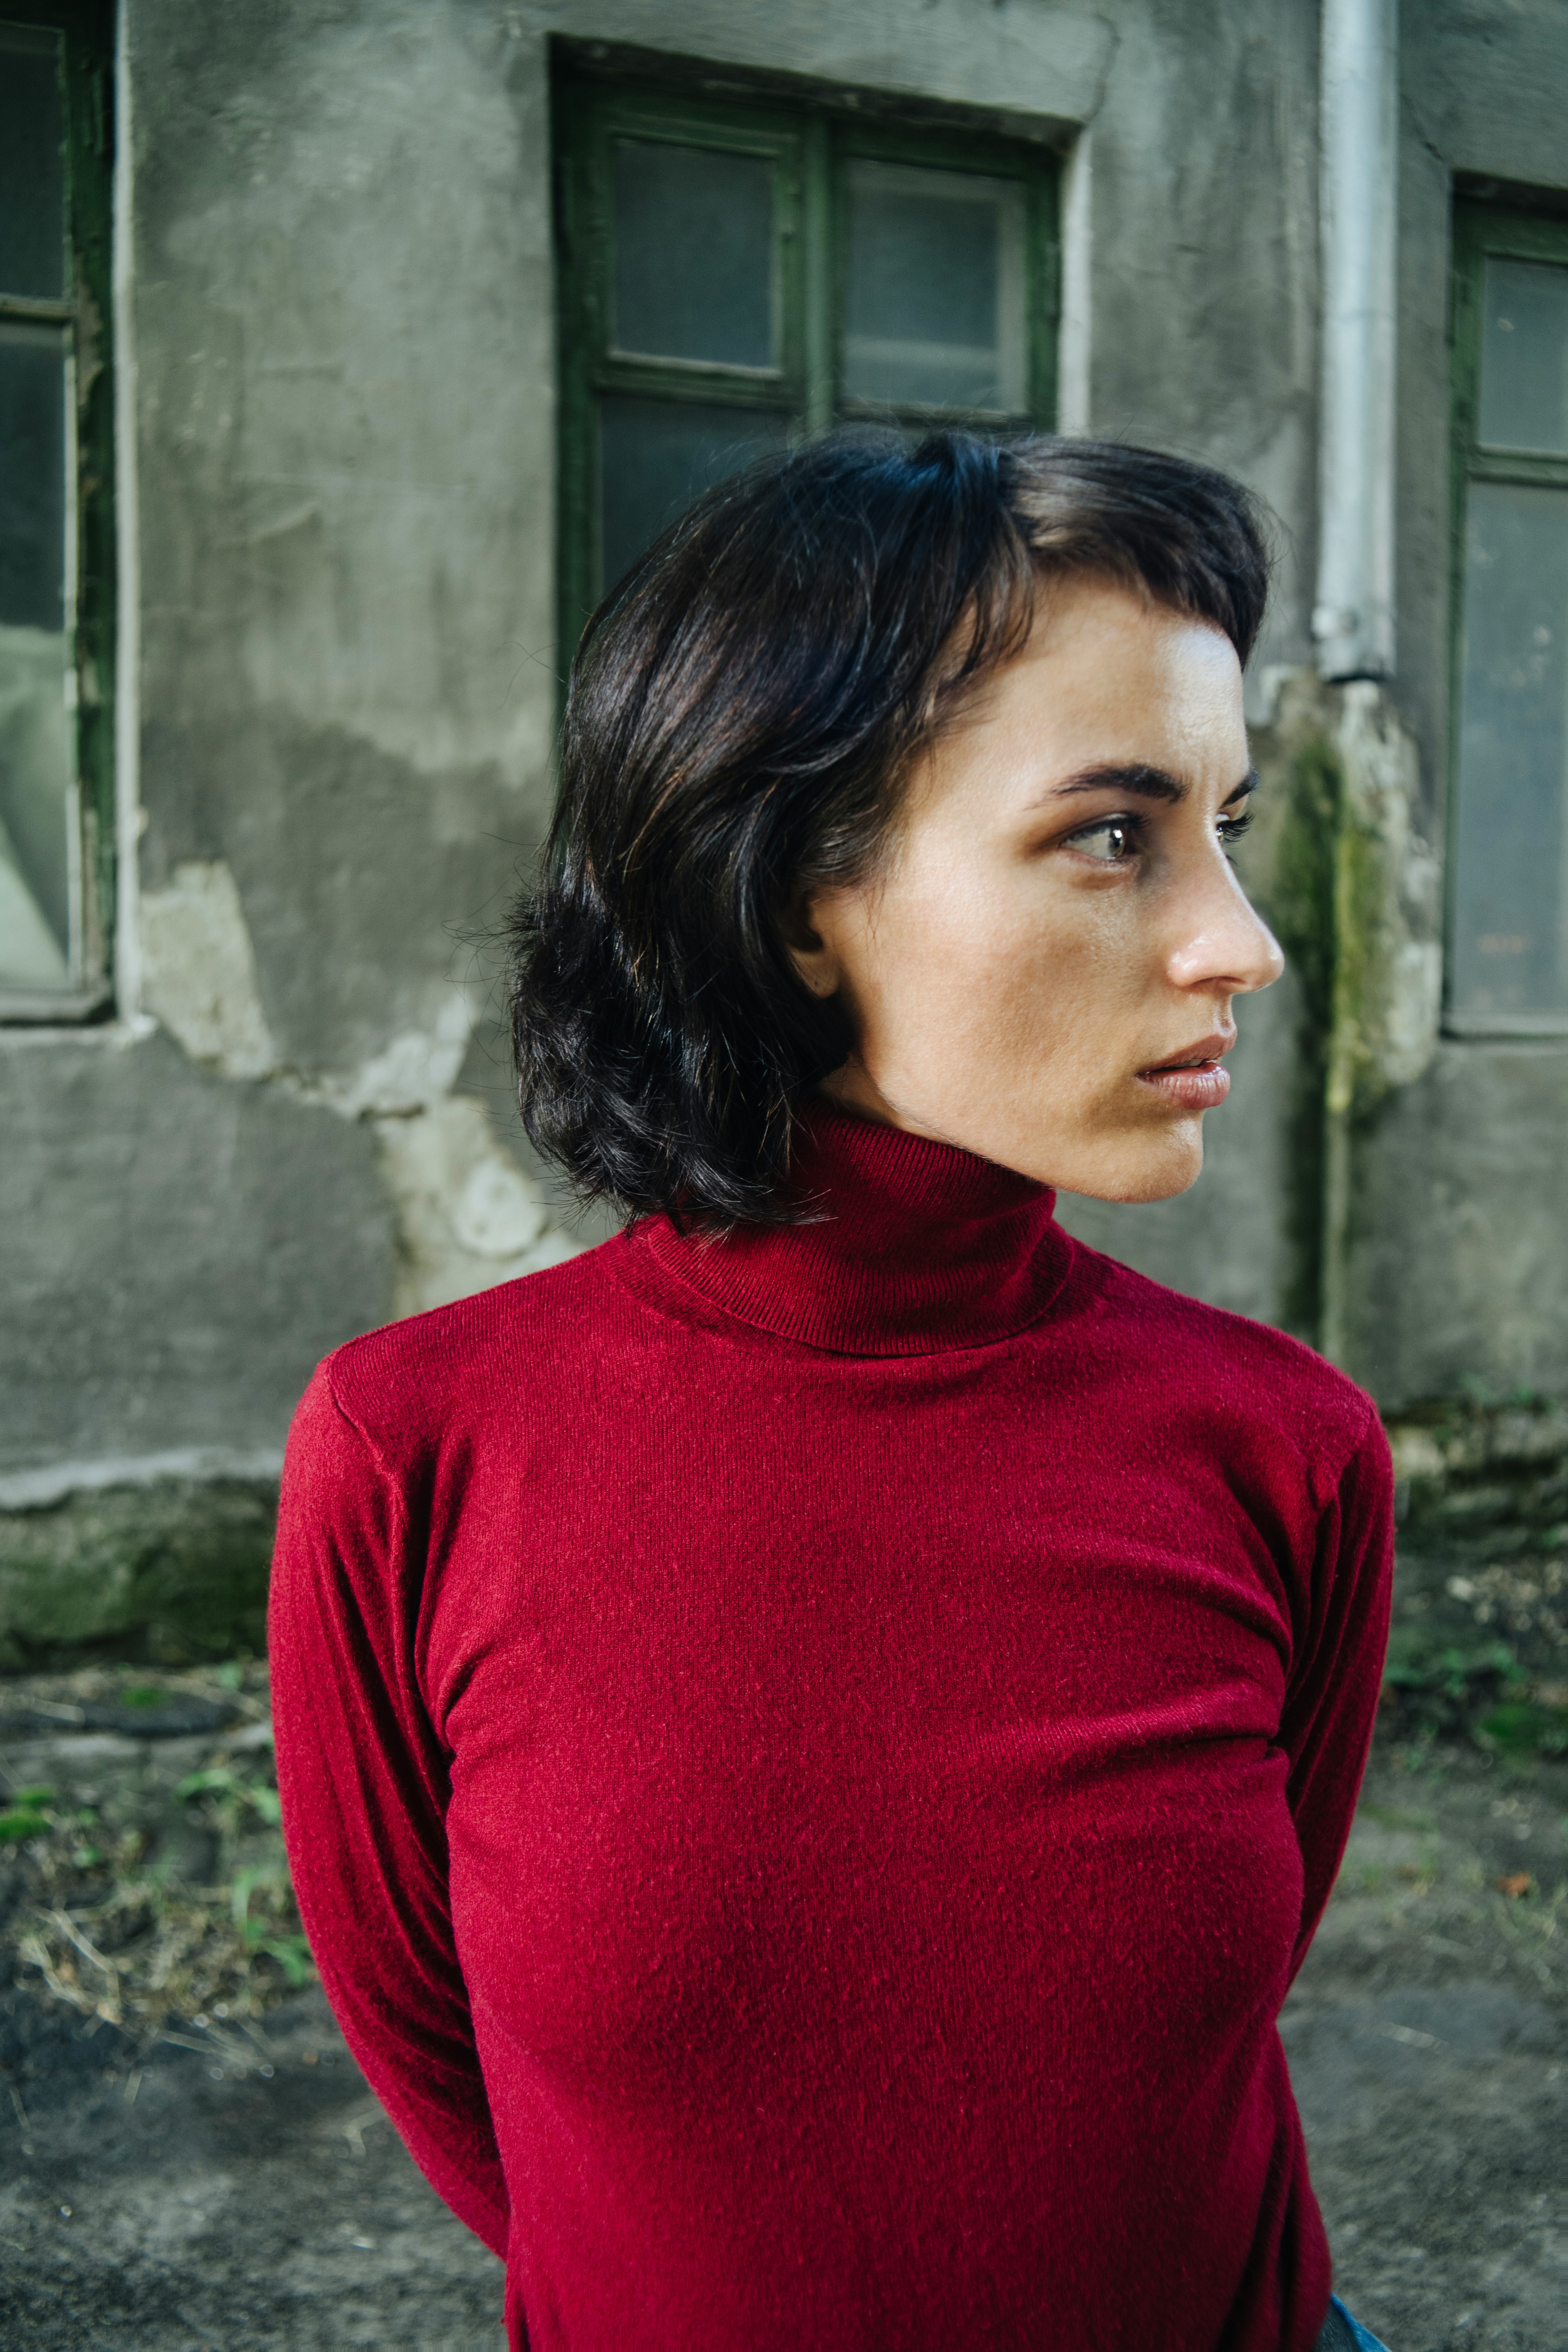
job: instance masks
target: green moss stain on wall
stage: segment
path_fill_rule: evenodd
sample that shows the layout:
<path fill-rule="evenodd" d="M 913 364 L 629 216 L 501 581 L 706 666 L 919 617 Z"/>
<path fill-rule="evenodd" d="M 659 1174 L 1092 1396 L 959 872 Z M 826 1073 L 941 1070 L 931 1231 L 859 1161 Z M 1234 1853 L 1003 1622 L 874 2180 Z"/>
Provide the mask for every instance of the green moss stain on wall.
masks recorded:
<path fill-rule="evenodd" d="M 175 1665 L 264 1647 L 267 1582 L 276 1514 L 276 1487 L 263 1481 L 167 1479 L 145 1486 L 113 1487 L 72 1495 L 50 1507 L 0 1513 L 0 1671 L 50 1666 L 91 1651 Z"/>
<path fill-rule="evenodd" d="M 1339 1361 L 1352 1350 L 1346 1294 L 1352 1234 L 1354 1141 L 1394 1087 L 1420 1076 L 1436 1037 L 1440 966 L 1436 938 L 1437 863 L 1410 828 L 1416 775 L 1413 746 L 1386 695 L 1370 684 L 1327 689 L 1308 673 L 1284 681 L 1272 724 L 1254 732 L 1263 822 L 1258 852 L 1247 861 L 1247 884 L 1282 945 L 1299 986 L 1301 1008 L 1297 1100 L 1291 1121 L 1287 1218 L 1293 1262 L 1284 1320 Z"/>
<path fill-rule="evenodd" d="M 1282 1307 L 1287 1328 L 1310 1340 L 1318 1339 L 1322 1315 L 1322 1211 L 1324 1182 L 1324 1108 L 1336 992 L 1336 848 L 1344 782 L 1341 764 L 1327 730 L 1297 731 L 1283 726 L 1260 732 L 1256 750 L 1264 788 L 1261 810 L 1267 829 L 1247 872 L 1252 894 L 1279 942 L 1299 986 L 1300 1003 L 1297 1073 L 1289 1118 L 1289 1156 L 1285 1211 L 1290 1268 Z"/>

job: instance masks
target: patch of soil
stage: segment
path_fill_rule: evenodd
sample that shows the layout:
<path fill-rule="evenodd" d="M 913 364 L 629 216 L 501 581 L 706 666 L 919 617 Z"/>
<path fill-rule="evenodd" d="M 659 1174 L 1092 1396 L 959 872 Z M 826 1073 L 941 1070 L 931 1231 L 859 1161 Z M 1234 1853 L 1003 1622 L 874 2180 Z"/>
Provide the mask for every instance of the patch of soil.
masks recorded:
<path fill-rule="evenodd" d="M 0 2002 L 0 2042 L 12 2096 L 0 2098 L 0 2343 L 47 2352 L 332 2352 L 345 2347 L 417 2347 L 417 2352 L 503 2352 L 501 2267 L 436 2198 L 413 2166 L 347 2053 L 318 1990 L 284 2000 L 248 2047 L 194 2050 L 161 2042 L 143 2054 L 132 2038 L 22 1991 Z"/>
<path fill-rule="evenodd" d="M 1280 2022 L 1334 2257 L 1337 2293 L 1394 2352 L 1568 2352 L 1561 2251 L 1568 2221 L 1568 1767 L 1548 1759 L 1518 1767 L 1458 1741 L 1390 1742 L 1379 1735 L 1336 1890 Z"/>

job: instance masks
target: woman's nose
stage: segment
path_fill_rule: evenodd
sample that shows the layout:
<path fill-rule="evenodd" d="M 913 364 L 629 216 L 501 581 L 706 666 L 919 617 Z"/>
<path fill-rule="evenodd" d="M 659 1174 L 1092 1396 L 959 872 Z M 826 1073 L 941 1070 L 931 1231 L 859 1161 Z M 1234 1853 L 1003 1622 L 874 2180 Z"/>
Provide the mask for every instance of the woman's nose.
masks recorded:
<path fill-rule="evenodd" d="M 1178 986 L 1219 988 L 1232 993 L 1254 992 L 1275 983 L 1284 970 L 1284 957 L 1277 940 L 1246 896 L 1228 864 L 1221 859 L 1194 882 L 1193 894 L 1184 894 L 1184 922 L 1170 958 L 1170 976 Z"/>

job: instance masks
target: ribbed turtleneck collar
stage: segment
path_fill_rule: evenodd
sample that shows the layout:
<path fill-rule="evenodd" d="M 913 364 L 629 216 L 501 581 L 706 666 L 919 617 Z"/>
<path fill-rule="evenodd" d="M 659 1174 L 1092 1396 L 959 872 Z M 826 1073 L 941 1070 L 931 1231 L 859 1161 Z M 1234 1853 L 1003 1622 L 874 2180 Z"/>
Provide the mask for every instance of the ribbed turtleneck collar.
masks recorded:
<path fill-rule="evenodd" d="M 1008 1337 L 1041 1317 L 1065 1279 L 1072 1244 L 1053 1221 L 1054 1193 L 1038 1183 L 950 1145 L 850 1117 L 820 1104 L 805 1117 L 792 1171 L 791 1190 L 817 1207 L 818 1220 L 802 1226 L 744 1225 L 721 1237 L 679 1233 L 662 1217 L 637 1230 L 629 1246 L 647 1265 L 751 1325 L 809 1345 L 855 1356 L 919 1355 L 982 1345 Z"/>

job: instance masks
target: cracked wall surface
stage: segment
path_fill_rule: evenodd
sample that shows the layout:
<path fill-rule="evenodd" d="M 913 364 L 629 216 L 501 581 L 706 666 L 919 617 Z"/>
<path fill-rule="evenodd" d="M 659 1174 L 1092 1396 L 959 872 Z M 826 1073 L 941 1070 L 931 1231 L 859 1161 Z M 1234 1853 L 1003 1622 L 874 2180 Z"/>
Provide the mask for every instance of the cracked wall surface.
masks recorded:
<path fill-rule="evenodd" d="M 278 1056 L 258 994 L 254 950 L 231 871 L 223 860 L 178 864 L 164 888 L 142 894 L 139 910 L 142 1009 L 167 1030 L 192 1061 L 232 1078 L 261 1078 L 276 1069 Z"/>
<path fill-rule="evenodd" d="M 548 83 L 550 37 L 646 46 L 721 67 L 832 80 L 1092 149 L 1074 383 L 1093 427 L 1211 457 L 1261 489 L 1280 519 L 1278 592 L 1251 697 L 1266 760 L 1289 707 L 1307 711 L 1316 502 L 1318 8 L 1308 0 L 126 0 L 134 143 L 129 259 L 141 525 L 125 578 L 140 623 L 137 863 L 140 998 L 98 1032 L 0 1034 L 0 1318 L 7 1336 L 0 1475 L 191 1487 L 158 1464 L 275 1458 L 311 1365 L 352 1333 L 549 1263 L 605 1230 L 577 1223 L 523 1143 L 509 1097 L 494 936 L 548 818 L 560 653 L 553 643 L 554 351 Z M 1547 1213 L 1568 1139 L 1568 1064 L 1561 1052 L 1437 1042 L 1430 1024 L 1446 734 L 1447 370 L 1443 303 L 1449 173 L 1501 171 L 1568 184 L 1568 64 L 1543 0 L 1436 0 L 1407 25 L 1401 189 L 1401 672 L 1385 709 L 1340 708 L 1336 730 L 1363 725 L 1368 874 L 1387 963 L 1375 1051 L 1388 1082 L 1356 1133 L 1352 1365 L 1394 1402 L 1489 1367 L 1568 1387 L 1568 1265 Z M 1184 1200 L 1136 1210 L 1065 1200 L 1072 1228 L 1181 1288 L 1298 1328 L 1306 955 L 1272 994 L 1242 1005 L 1235 1097 L 1211 1127 L 1210 1171 Z M 1267 823 L 1244 872 L 1266 904 L 1273 883 Z"/>

